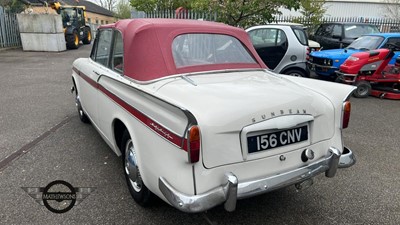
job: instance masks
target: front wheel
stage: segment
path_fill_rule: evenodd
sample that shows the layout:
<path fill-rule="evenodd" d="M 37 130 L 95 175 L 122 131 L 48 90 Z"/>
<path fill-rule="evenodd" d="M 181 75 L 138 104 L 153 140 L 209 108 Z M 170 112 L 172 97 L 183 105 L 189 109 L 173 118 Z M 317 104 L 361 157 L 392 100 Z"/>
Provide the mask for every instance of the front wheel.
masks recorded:
<path fill-rule="evenodd" d="M 136 155 L 136 150 L 128 131 L 125 130 L 122 137 L 121 146 L 124 154 L 123 155 L 124 172 L 128 187 L 129 191 L 133 198 L 139 205 L 144 206 L 149 206 L 153 201 L 154 196 L 152 192 L 146 187 L 142 179 L 141 173 L 140 173 L 138 165 L 138 161 Z"/>
<path fill-rule="evenodd" d="M 90 27 L 85 27 L 84 30 L 83 36 L 82 43 L 86 45 L 91 43 L 92 39 L 92 36 Z"/>
<path fill-rule="evenodd" d="M 77 31 L 75 29 L 72 34 L 67 34 L 66 37 L 66 44 L 68 49 L 77 49 L 79 46 L 79 36 Z"/>
<path fill-rule="evenodd" d="M 90 123 L 90 121 L 88 117 L 84 111 L 81 104 L 80 100 L 79 95 L 76 95 L 75 101 L 79 117 L 79 120 L 80 118 L 81 122 L 86 123 Z"/>
<path fill-rule="evenodd" d="M 284 75 L 285 74 L 293 76 L 302 77 L 307 77 L 306 73 L 300 70 L 296 69 L 290 69 L 292 70 L 285 71 Z"/>
<path fill-rule="evenodd" d="M 371 92 L 371 84 L 369 82 L 363 80 L 355 82 L 355 85 L 357 88 L 353 93 L 354 96 L 358 98 L 365 98 L 369 96 Z"/>

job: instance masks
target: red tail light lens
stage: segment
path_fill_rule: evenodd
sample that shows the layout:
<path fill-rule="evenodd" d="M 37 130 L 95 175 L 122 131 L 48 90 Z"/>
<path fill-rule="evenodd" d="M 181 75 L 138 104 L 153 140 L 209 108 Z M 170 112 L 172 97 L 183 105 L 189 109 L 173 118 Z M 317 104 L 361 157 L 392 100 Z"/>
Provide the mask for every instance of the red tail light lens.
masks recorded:
<path fill-rule="evenodd" d="M 351 105 L 350 101 L 345 101 L 343 104 L 343 108 L 342 123 L 342 127 L 343 129 L 348 127 L 349 121 L 350 119 Z"/>
<path fill-rule="evenodd" d="M 188 131 L 188 145 L 187 143 L 188 151 L 188 159 L 190 163 L 195 163 L 199 161 L 200 149 L 200 131 L 198 127 L 199 126 L 191 126 Z"/>

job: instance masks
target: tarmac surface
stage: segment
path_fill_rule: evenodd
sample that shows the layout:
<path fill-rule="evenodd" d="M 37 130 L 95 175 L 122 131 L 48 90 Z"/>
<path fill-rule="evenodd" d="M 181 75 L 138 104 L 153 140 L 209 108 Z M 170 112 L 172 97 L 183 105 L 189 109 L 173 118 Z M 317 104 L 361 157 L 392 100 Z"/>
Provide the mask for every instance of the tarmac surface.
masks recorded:
<path fill-rule="evenodd" d="M 384 100 L 371 97 L 364 99 L 352 99 L 352 113 L 349 128 L 344 131 L 345 144 L 354 152 L 357 158 L 357 164 L 351 168 L 339 170 L 334 178 L 329 179 L 321 175 L 314 180 L 314 185 L 303 191 L 297 192 L 293 186 L 260 196 L 238 201 L 236 212 L 228 213 L 220 206 L 201 214 L 189 214 L 178 211 L 159 199 L 151 208 L 142 208 L 135 203 L 129 194 L 122 171 L 121 159 L 113 153 L 91 125 L 81 123 L 77 115 L 73 96 L 70 92 L 72 62 L 79 57 L 88 57 L 91 46 L 82 46 L 77 50 L 58 53 L 26 52 L 19 50 L 0 51 L 0 220 L 0 224 L 192 224 L 333 224 L 400 224 L 400 137 L 400 101 Z M 39 204 L 21 187 L 43 187 L 55 180 L 66 180 L 75 187 L 92 187 L 96 189 L 79 204 L 65 214 L 54 214 Z"/>

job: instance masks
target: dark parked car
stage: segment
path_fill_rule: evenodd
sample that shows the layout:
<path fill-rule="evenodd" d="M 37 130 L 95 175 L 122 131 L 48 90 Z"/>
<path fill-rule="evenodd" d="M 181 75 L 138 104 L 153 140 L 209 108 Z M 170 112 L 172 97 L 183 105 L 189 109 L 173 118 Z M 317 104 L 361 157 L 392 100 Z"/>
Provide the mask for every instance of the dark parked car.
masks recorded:
<path fill-rule="evenodd" d="M 336 22 L 328 23 L 321 24 L 315 33 L 313 39 L 319 43 L 323 49 L 335 49 L 342 48 L 346 47 L 359 37 L 366 34 L 379 33 L 379 29 L 373 24 L 360 23 Z"/>

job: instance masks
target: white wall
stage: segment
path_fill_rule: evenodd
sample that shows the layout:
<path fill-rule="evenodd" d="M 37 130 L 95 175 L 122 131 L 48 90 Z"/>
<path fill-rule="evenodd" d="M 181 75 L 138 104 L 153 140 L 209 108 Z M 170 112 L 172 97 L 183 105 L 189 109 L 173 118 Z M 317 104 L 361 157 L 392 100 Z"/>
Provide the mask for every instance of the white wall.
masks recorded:
<path fill-rule="evenodd" d="M 377 0 L 365 0 L 361 1 L 349 0 L 342 0 L 340 1 L 326 1 L 324 7 L 326 8 L 325 17 L 353 17 L 376 18 L 385 18 L 384 7 L 385 4 Z M 280 10 L 283 16 L 302 16 L 299 12 L 292 11 L 282 8 Z"/>

